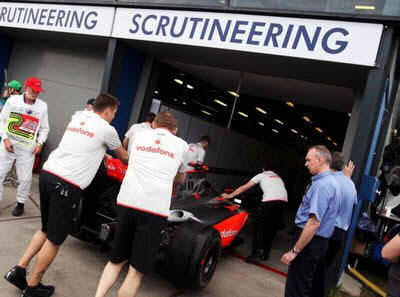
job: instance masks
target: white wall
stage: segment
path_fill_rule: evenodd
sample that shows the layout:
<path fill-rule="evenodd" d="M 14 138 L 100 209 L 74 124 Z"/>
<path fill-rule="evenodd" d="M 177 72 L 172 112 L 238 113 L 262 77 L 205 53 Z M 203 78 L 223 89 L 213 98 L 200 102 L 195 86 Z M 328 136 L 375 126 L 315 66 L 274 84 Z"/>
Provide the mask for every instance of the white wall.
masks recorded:
<path fill-rule="evenodd" d="M 91 46 L 90 42 L 85 42 L 85 44 L 66 42 L 37 41 L 33 40 L 15 40 L 13 51 L 9 65 L 9 80 L 15 79 L 24 82 L 28 77 L 33 76 L 37 77 L 42 80 L 42 85 L 46 92 L 39 97 L 48 103 L 49 113 L 50 132 L 48 140 L 46 144 L 43 159 L 45 160 L 50 152 L 56 148 L 73 113 L 78 110 L 82 110 L 84 105 L 89 98 L 97 96 L 100 90 L 104 70 L 107 48 L 107 43 L 99 42 Z"/>

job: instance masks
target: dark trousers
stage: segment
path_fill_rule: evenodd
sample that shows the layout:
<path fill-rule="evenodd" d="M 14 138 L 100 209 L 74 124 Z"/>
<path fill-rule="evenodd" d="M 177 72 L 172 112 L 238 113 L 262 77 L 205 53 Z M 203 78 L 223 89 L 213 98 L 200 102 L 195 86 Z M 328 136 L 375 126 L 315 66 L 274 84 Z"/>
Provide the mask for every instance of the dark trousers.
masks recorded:
<path fill-rule="evenodd" d="M 336 285 L 338 280 L 338 276 L 340 268 L 340 260 L 338 256 L 341 251 L 345 241 L 346 232 L 339 228 L 335 227 L 334 231 L 331 237 L 328 241 L 328 247 L 325 256 L 321 258 L 320 262 L 318 264 L 317 271 L 314 278 L 313 283 L 313 290 L 312 297 L 323 297 L 328 296 L 330 287 L 332 285 Z"/>
<path fill-rule="evenodd" d="M 328 239 L 315 235 L 312 239 L 300 253 L 296 257 L 292 262 L 289 267 L 285 290 L 285 297 L 308 297 L 312 296 L 313 290 L 313 282 L 320 262 L 327 250 L 328 246 Z M 300 236 L 302 229 L 297 227 L 295 233 L 293 244 L 295 244 Z"/>
<path fill-rule="evenodd" d="M 253 240 L 252 243 L 253 251 L 260 249 L 264 249 L 264 255 L 268 255 L 271 249 L 272 244 L 280 225 L 282 215 L 286 208 L 287 203 L 283 201 L 273 201 L 269 202 L 262 202 L 255 219 Z"/>
<path fill-rule="evenodd" d="M 387 291 L 387 297 L 396 297 L 400 296 L 400 264 L 398 263 L 393 263 L 390 269 L 389 270 L 388 276 Z"/>

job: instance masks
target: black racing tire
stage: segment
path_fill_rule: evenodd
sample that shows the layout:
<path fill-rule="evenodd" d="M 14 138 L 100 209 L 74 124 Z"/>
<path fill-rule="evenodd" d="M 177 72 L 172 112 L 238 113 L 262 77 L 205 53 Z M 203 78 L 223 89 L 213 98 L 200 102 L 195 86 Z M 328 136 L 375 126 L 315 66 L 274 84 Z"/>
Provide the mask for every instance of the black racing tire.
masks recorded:
<path fill-rule="evenodd" d="M 194 289 L 201 289 L 207 286 L 214 274 L 221 252 L 221 240 L 218 231 L 210 227 L 205 226 L 193 221 L 183 223 L 174 234 L 171 240 L 165 262 L 168 277 L 179 286 Z"/>

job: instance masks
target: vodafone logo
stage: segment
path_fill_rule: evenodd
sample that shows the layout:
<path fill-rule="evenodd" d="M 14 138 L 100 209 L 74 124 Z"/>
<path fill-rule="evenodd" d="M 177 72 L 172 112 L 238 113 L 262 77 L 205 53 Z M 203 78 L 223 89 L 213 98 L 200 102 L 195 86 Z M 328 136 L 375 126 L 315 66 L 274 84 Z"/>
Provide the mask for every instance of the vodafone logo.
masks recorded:
<path fill-rule="evenodd" d="M 166 156 L 167 156 L 173 159 L 175 154 L 168 151 L 164 150 L 160 148 L 155 148 L 151 146 L 146 147 L 144 146 L 137 146 L 137 151 L 143 151 L 147 152 L 160 154 Z"/>
<path fill-rule="evenodd" d="M 232 237 L 238 234 L 239 231 L 238 230 L 234 230 L 230 229 L 228 230 L 224 230 L 220 232 L 220 234 L 221 238 L 225 238 Z"/>

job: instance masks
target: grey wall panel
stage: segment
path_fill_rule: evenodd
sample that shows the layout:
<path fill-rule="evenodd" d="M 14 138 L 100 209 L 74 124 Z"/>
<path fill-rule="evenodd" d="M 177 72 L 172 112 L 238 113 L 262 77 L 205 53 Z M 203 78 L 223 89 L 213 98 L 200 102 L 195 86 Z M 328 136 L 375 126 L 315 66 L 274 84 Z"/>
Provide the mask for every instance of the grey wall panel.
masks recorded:
<path fill-rule="evenodd" d="M 201 137 L 202 136 L 207 134 L 210 124 L 210 123 L 200 119 L 193 117 L 190 123 L 190 126 L 187 133 L 186 140 L 189 143 L 197 143 Z"/>
<path fill-rule="evenodd" d="M 225 129 L 216 125 L 212 124 L 210 124 L 209 128 L 206 134 L 211 138 L 211 142 L 207 149 L 206 160 L 208 166 L 210 166 L 214 167 L 217 165 L 218 155 L 220 151 L 223 141 L 224 137 Z"/>
<path fill-rule="evenodd" d="M 101 85 L 105 62 L 107 45 L 104 41 L 104 48 L 97 43 L 95 47 L 91 47 L 87 44 L 83 47 L 77 44 L 57 42 L 28 40 L 15 40 L 13 53 L 9 65 L 9 79 L 16 79 L 23 82 L 30 76 L 34 76 L 41 79 L 46 92 L 39 97 L 48 103 L 50 128 L 51 130 L 45 148 L 43 160 L 47 159 L 48 154 L 58 146 L 58 144 L 73 113 L 78 110 L 82 110 L 87 100 L 98 95 Z"/>
<path fill-rule="evenodd" d="M 172 109 L 168 110 L 171 112 L 177 117 L 178 121 L 178 131 L 177 135 L 183 139 L 185 139 L 186 141 L 188 131 L 192 118 L 191 116 L 179 111 Z"/>
<path fill-rule="evenodd" d="M 169 107 L 165 106 L 166 105 L 161 105 L 160 111 L 158 112 L 164 112 L 169 110 Z"/>

